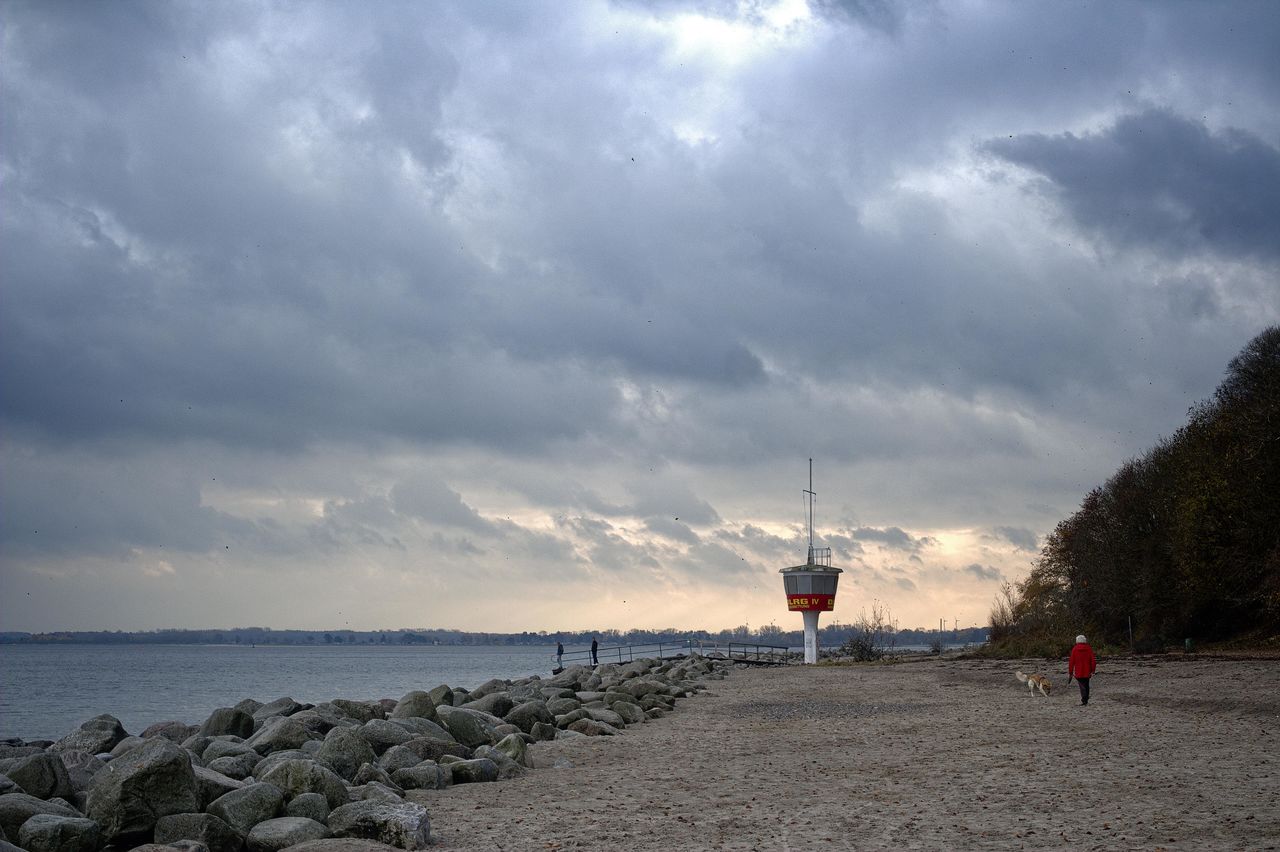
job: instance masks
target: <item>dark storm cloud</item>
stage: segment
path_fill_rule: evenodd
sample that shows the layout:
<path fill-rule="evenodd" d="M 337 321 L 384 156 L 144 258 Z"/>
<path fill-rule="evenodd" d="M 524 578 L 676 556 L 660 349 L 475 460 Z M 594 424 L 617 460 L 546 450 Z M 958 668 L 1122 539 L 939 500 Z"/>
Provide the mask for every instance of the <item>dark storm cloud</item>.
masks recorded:
<path fill-rule="evenodd" d="M 1026 135 L 987 142 L 987 151 L 1046 176 L 1051 189 L 1082 227 L 1113 244 L 1142 246 L 1182 255 L 1208 249 L 1227 256 L 1251 255 L 1280 260 L 1280 148 L 1247 131 L 1231 127 L 1214 133 L 1204 124 L 1165 110 L 1154 109 L 1120 118 L 1110 127 L 1094 134 Z"/>
<path fill-rule="evenodd" d="M 923 549 L 937 544 L 936 540 L 928 536 L 916 537 L 895 526 L 885 528 L 859 527 L 848 531 L 848 535 L 857 540 L 874 542 L 891 549 L 913 552 L 918 552 Z"/>
<path fill-rule="evenodd" d="M 1004 579 L 1003 573 L 993 566 L 987 566 L 977 563 L 973 563 L 966 566 L 963 570 L 980 580 L 989 581 L 1000 581 Z"/>
<path fill-rule="evenodd" d="M 1038 538 L 1035 532 L 1024 528 L 1004 526 L 996 527 L 993 531 L 997 540 L 1007 541 L 1022 550 L 1034 552 L 1038 549 Z"/>

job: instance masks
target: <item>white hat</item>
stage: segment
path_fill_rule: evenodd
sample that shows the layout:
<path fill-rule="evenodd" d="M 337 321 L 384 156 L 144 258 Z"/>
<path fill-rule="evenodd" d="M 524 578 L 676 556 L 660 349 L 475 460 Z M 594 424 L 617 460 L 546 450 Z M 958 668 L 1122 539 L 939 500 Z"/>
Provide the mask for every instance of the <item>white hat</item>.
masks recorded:
<path fill-rule="evenodd" d="M 1077 643 L 1086 643 L 1086 639 L 1085 635 L 1081 634 L 1076 636 L 1075 641 Z"/>

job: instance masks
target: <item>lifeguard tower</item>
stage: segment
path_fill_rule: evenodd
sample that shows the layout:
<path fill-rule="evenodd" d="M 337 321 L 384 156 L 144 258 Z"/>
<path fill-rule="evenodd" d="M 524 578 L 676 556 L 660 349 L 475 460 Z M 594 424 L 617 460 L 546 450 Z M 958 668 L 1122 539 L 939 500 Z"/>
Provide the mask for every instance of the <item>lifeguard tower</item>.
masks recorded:
<path fill-rule="evenodd" d="M 821 611 L 833 611 L 839 576 L 843 569 L 831 566 L 831 547 L 814 547 L 814 510 L 816 495 L 812 487 L 812 459 L 810 459 L 810 487 L 804 491 L 808 529 L 808 550 L 806 564 L 780 569 L 783 576 L 788 610 L 802 612 L 804 631 L 804 663 L 809 664 L 817 663 L 818 655 L 818 621 Z"/>

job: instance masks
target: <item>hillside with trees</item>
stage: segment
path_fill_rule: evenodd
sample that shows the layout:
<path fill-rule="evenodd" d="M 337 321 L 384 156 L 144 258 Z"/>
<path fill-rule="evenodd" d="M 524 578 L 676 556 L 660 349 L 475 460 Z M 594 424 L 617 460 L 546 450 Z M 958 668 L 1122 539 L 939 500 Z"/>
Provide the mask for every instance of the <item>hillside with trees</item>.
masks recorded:
<path fill-rule="evenodd" d="M 1014 586 L 1006 586 L 993 607 L 990 626 L 993 651 L 1062 655 L 1081 630 L 1101 644 L 1147 652 L 1182 643 L 1245 641 L 1272 644 L 1280 634 L 1280 325 L 1261 332 L 1229 364 L 1225 378 L 1212 397 L 1191 408 L 1186 425 L 1141 456 L 1125 463 L 1101 486 L 1088 492 L 1077 512 L 1056 525 L 1027 579 Z"/>

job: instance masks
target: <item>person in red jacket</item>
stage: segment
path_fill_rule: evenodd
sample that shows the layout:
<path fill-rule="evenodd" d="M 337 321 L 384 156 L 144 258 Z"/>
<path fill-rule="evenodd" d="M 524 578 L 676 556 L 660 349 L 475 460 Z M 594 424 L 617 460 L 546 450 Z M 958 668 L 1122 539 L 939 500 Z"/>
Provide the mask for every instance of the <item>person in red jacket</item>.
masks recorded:
<path fill-rule="evenodd" d="M 1077 635 L 1076 642 L 1070 653 L 1068 668 L 1068 684 L 1073 676 L 1079 684 L 1082 706 L 1088 704 L 1090 679 L 1097 667 L 1096 658 L 1092 649 L 1087 643 L 1085 635 Z"/>

